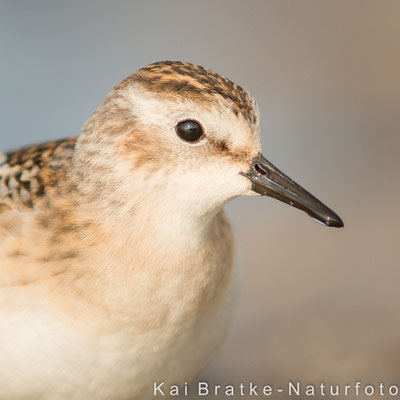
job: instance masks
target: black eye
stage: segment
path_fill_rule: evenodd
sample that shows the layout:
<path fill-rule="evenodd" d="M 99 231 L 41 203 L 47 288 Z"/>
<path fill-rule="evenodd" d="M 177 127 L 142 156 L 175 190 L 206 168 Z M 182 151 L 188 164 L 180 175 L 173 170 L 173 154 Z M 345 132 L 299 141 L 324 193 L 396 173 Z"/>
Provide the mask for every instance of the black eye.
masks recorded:
<path fill-rule="evenodd" d="M 179 137 L 188 142 L 192 142 L 193 143 L 199 141 L 200 139 L 203 135 L 203 130 L 201 126 L 195 121 L 191 120 L 187 120 L 180 123 L 176 126 L 176 131 L 179 136 Z"/>

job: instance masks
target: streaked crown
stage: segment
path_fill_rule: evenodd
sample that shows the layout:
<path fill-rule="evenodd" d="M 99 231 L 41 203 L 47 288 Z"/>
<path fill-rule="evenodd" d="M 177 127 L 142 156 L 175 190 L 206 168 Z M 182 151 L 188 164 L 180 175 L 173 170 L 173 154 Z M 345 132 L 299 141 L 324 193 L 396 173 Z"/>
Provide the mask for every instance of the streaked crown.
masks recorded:
<path fill-rule="evenodd" d="M 231 103 L 232 109 L 236 115 L 242 115 L 251 125 L 256 124 L 258 118 L 256 105 L 254 100 L 247 91 L 230 80 L 204 67 L 185 62 L 177 61 L 164 61 L 151 64 L 141 69 L 120 83 L 116 88 L 122 88 L 136 82 L 141 84 L 147 89 L 157 93 L 179 95 L 196 101 L 209 102 L 213 102 L 216 96 L 220 96 Z"/>

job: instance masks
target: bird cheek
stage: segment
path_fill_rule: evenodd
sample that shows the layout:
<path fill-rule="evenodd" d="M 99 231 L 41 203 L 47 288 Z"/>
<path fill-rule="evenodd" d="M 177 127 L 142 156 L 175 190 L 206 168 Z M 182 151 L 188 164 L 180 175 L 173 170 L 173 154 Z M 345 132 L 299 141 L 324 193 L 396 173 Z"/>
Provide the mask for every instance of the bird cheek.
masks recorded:
<path fill-rule="evenodd" d="M 145 132 L 135 132 L 135 135 L 130 136 L 124 140 L 120 154 L 126 158 L 134 170 L 141 169 L 146 169 L 149 173 L 153 173 L 157 171 L 176 168 L 179 162 L 178 158 L 173 154 L 165 143 L 159 139 L 156 144 L 154 138 L 149 137 Z"/>

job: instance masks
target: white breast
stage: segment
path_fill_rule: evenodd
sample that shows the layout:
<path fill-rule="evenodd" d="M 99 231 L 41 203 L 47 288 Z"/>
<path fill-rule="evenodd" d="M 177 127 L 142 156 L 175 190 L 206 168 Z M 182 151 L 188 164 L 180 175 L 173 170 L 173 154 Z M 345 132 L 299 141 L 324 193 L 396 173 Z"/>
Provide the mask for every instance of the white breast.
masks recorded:
<path fill-rule="evenodd" d="M 79 325 L 72 325 L 49 304 L 30 304 L 24 301 L 23 296 L 19 297 L 19 304 L 14 303 L 14 307 L 6 312 L 3 308 L 0 323 L 0 344 L 1 348 L 0 369 L 0 398 L 9 400 L 24 399 L 68 399 L 85 400 L 92 398 L 97 400 L 106 399 L 120 400 L 125 399 L 138 399 L 143 400 L 152 398 L 153 383 L 164 381 L 171 384 L 178 384 L 190 380 L 208 360 L 224 337 L 231 319 L 237 284 L 237 273 L 235 268 L 231 279 L 213 308 L 202 315 L 189 316 L 184 329 L 171 322 L 157 328 L 138 332 L 133 329 L 121 330 L 117 332 L 104 332 L 94 335 L 83 335 L 81 330 L 76 329 Z"/>

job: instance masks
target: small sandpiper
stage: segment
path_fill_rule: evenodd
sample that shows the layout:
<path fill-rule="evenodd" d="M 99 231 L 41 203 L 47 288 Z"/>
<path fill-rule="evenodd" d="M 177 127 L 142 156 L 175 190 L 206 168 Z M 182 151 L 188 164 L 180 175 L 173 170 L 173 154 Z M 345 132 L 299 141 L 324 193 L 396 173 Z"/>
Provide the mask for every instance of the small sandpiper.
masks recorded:
<path fill-rule="evenodd" d="M 268 195 L 298 208 L 330 227 L 343 227 L 340 217 L 285 175 L 261 155 L 258 111 L 255 101 L 243 88 L 206 68 L 183 62 L 156 62 L 138 71 L 116 86 L 85 124 L 79 136 L 25 148 L 0 155 L 0 398 L 6 400 L 26 399 L 55 400 L 151 399 L 153 395 L 153 383 L 180 384 L 190 381 L 205 364 L 223 339 L 229 327 L 238 284 L 237 269 L 233 262 L 233 244 L 231 228 L 222 208 L 226 202 L 240 195 Z"/>

